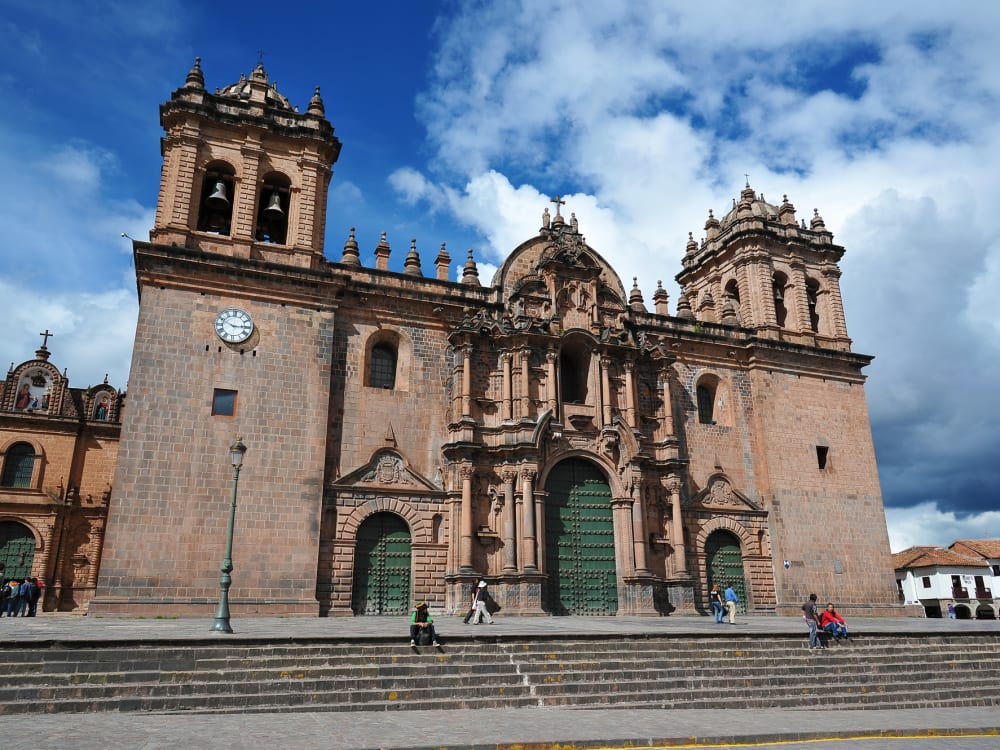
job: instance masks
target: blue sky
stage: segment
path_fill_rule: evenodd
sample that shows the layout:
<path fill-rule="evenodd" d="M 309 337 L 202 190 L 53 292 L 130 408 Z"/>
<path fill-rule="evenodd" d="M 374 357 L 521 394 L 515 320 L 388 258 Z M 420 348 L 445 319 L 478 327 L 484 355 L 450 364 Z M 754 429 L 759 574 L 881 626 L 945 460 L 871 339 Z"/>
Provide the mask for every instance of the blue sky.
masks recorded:
<path fill-rule="evenodd" d="M 456 267 L 474 247 L 484 281 L 507 253 L 536 232 L 549 195 L 564 194 L 590 244 L 612 262 L 624 280 L 636 276 L 648 304 L 660 278 L 676 303 L 675 282 L 689 231 L 699 238 L 709 209 L 725 214 L 746 179 L 773 204 L 786 194 L 804 218 L 816 207 L 846 252 L 841 282 L 854 350 L 875 355 L 867 391 L 893 549 L 1000 535 L 1000 319 L 996 304 L 1000 281 L 1000 62 L 1000 5 L 976 2 L 715 3 L 702 6 L 636 0 L 326 3 L 307 12 L 269 3 L 195 3 L 184 0 L 26 3 L 0 0 L 0 207 L 7 225 L 0 247 L 0 357 L 17 363 L 31 357 L 47 327 L 54 361 L 78 388 L 103 380 L 125 387 L 137 307 L 128 235 L 145 240 L 152 222 L 160 171 L 158 107 L 179 86 L 198 55 L 210 90 L 234 82 L 262 59 L 269 75 L 291 102 L 305 108 L 317 84 L 343 148 L 331 185 L 326 254 L 336 260 L 353 225 L 367 265 L 381 231 L 387 231 L 397 269 L 415 236 L 428 275 L 441 241 L 447 243 Z"/>

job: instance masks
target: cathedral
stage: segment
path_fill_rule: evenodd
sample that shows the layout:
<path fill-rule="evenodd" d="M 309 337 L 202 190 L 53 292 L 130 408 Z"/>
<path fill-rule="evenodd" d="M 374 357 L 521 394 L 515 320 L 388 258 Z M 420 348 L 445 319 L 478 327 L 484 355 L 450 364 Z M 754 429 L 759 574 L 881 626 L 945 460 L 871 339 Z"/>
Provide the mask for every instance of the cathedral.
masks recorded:
<path fill-rule="evenodd" d="M 52 334 L 46 328 L 34 357 L 17 365 L 11 363 L 5 379 L 0 382 L 0 579 L 22 581 L 28 576 L 41 580 L 43 593 L 38 605 L 43 611 L 85 611 L 96 587 L 105 526 L 116 466 L 121 420 L 125 412 L 126 395 L 107 382 L 84 388 L 71 387 L 67 373 L 52 362 L 48 341 Z"/>
<path fill-rule="evenodd" d="M 485 578 L 501 615 L 673 615 L 706 612 L 710 588 L 733 585 L 746 612 L 789 614 L 813 591 L 853 614 L 900 614 L 861 371 L 873 358 L 852 352 L 839 287 L 841 248 L 817 212 L 802 220 L 787 197 L 773 205 L 748 184 L 727 212 L 707 216 L 701 241 L 690 237 L 676 280 L 682 290 L 673 308 L 659 280 L 647 301 L 637 278 L 628 285 L 584 236 L 583 223 L 558 196 L 538 210 L 538 232 L 510 250 L 492 279 L 481 278 L 472 250 L 455 263 L 442 243 L 426 276 L 415 239 L 395 251 L 384 233 L 366 266 L 352 228 L 336 261 L 324 251 L 328 189 L 341 148 L 318 89 L 302 112 L 280 93 L 261 65 L 231 85 L 209 91 L 198 60 L 161 110 L 163 162 L 155 224 L 147 241 L 133 242 L 140 307 L 131 370 L 92 614 L 209 616 L 217 604 L 231 502 L 236 504 L 229 599 L 234 615 L 399 615 L 425 599 L 436 612 L 464 612 L 475 580 Z M 245 461 L 235 474 L 228 449 L 237 437 L 246 445 Z M 401 273 L 388 269 L 393 251 L 406 253 Z"/>

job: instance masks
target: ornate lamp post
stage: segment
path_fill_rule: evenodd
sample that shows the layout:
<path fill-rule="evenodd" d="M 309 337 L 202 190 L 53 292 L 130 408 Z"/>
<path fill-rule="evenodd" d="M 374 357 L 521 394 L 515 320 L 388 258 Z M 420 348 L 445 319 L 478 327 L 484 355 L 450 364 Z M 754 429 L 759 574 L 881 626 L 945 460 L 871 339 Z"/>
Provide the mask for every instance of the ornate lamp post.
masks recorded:
<path fill-rule="evenodd" d="M 210 630 L 227 633 L 233 633 L 230 623 L 230 616 L 228 592 L 231 585 L 231 578 L 230 574 L 233 569 L 232 558 L 232 550 L 236 505 L 238 479 L 243 460 L 247 447 L 238 436 L 229 449 L 231 464 L 234 472 L 233 477 L 230 512 L 228 520 L 225 556 L 221 567 L 220 596 L 214 623 Z"/>

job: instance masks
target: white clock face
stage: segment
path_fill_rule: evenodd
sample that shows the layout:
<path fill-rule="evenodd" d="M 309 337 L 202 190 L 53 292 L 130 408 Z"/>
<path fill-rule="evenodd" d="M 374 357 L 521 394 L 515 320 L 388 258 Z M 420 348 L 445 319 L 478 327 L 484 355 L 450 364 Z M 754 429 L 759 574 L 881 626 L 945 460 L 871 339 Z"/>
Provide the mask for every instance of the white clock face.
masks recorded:
<path fill-rule="evenodd" d="M 240 308 L 227 308 L 219 313 L 215 320 L 215 329 L 219 337 L 224 341 L 230 343 L 238 343 L 248 340 L 254 329 L 254 324 L 249 314 Z"/>

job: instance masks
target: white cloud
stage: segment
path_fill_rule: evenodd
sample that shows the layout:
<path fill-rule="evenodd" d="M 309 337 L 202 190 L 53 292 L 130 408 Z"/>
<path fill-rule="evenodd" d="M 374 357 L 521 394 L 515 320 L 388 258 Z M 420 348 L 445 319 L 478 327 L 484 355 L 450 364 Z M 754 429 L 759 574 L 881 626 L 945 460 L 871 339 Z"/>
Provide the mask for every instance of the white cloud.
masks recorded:
<path fill-rule="evenodd" d="M 485 236 L 498 261 L 535 232 L 549 192 L 566 192 L 588 240 L 628 282 L 634 274 L 649 303 L 657 279 L 668 281 L 678 272 L 688 230 L 698 238 L 709 207 L 721 216 L 742 187 L 743 173 L 775 204 L 786 193 L 806 220 L 816 206 L 839 242 L 847 245 L 842 282 L 849 330 L 857 351 L 875 354 L 868 389 L 886 498 L 894 506 L 929 501 L 973 512 L 994 504 L 1000 477 L 988 457 L 1000 450 L 1000 402 L 990 397 L 1000 362 L 994 294 L 1000 286 L 1000 216 L 990 207 L 1000 188 L 993 155 L 1000 150 L 1000 65 L 996 57 L 1000 6 L 974 5 L 944 11 L 935 3 L 841 3 L 818 23 L 813 7 L 782 2 L 769 13 L 731 1 L 708 9 L 669 10 L 654 3 L 558 3 L 541 8 L 508 1 L 479 6 L 440 23 L 441 51 L 432 85 L 420 98 L 420 111 L 440 159 L 434 171 L 413 169 L 396 186 L 405 199 L 447 211 Z"/>
<path fill-rule="evenodd" d="M 935 503 L 923 503 L 912 507 L 902 508 L 887 508 L 886 514 L 891 551 L 897 552 L 912 546 L 923 545 L 946 547 L 958 539 L 1000 539 L 1000 510 L 962 516 L 949 511 L 942 511 Z"/>
<path fill-rule="evenodd" d="M 85 387 L 102 382 L 106 373 L 110 384 L 123 390 L 127 383 L 138 305 L 134 291 L 124 286 L 116 290 L 102 293 L 72 292 L 40 295 L 35 291 L 21 288 L 0 280 L 0 299 L 4 300 L 5 334 L 3 338 L 3 356 L 15 365 L 34 357 L 34 352 L 43 341 L 36 333 L 47 329 L 55 334 L 48 342 L 51 362 L 60 369 L 66 369 L 71 387 Z"/>

